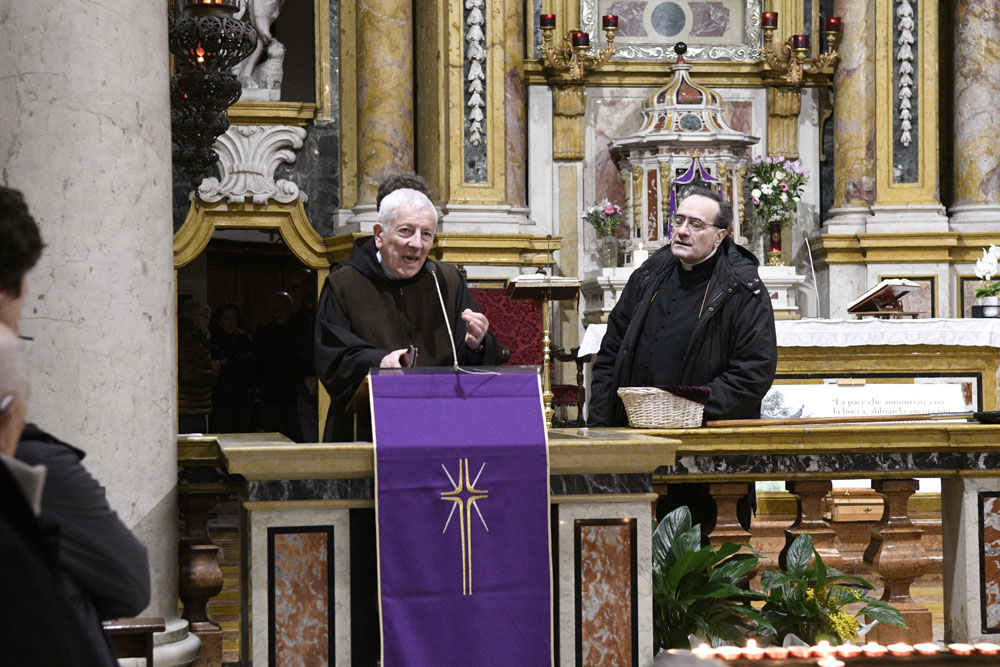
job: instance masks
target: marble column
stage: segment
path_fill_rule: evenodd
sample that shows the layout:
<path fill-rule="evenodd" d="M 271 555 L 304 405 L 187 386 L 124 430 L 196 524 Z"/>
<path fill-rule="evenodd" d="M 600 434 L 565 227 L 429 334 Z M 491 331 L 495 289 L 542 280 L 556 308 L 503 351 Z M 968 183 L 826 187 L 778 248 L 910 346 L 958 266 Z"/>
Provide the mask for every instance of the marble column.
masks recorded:
<path fill-rule="evenodd" d="M 512 207 L 522 208 L 526 207 L 526 172 L 527 158 L 526 91 L 523 75 L 523 55 L 525 51 L 523 3 L 509 0 L 504 4 L 504 23 L 506 28 L 504 92 L 505 125 L 506 199 Z"/>
<path fill-rule="evenodd" d="M 380 182 L 390 174 L 414 171 L 414 108 L 412 14 L 411 3 L 400 0 L 373 0 L 357 4 L 357 71 L 356 75 L 358 119 L 358 204 L 354 211 L 362 221 L 373 221 L 377 189 Z"/>
<path fill-rule="evenodd" d="M 1000 213 L 1000 150 L 996 138 L 1000 125 L 1000 55 L 996 47 L 1000 34 L 1000 0 L 956 0 L 954 6 L 954 142 L 954 205 L 950 210 L 952 226 L 958 228 L 979 223 L 995 223 Z"/>
<path fill-rule="evenodd" d="M 835 199 L 830 218 L 823 223 L 823 232 L 835 234 L 862 231 L 876 194 L 875 161 L 875 47 L 873 40 L 875 29 L 875 3 L 870 0 L 834 0 L 834 14 L 842 17 L 845 28 L 839 48 L 840 61 L 834 77 L 834 141 Z"/>
<path fill-rule="evenodd" d="M 0 118 L 0 144 L 5 157 L 1 181 L 23 191 L 47 245 L 39 264 L 28 276 L 28 293 L 21 331 L 34 339 L 29 345 L 32 369 L 29 419 L 88 452 L 85 466 L 105 486 L 109 503 L 148 547 L 153 586 L 151 603 L 142 615 L 164 617 L 168 630 L 155 636 L 157 666 L 187 664 L 196 657 L 200 643 L 178 616 L 175 333 L 172 251 L 169 74 L 166 4 L 160 0 L 139 0 L 110 4 L 42 1 L 4 3 L 0 44 L 0 97 L 5 103 Z"/>

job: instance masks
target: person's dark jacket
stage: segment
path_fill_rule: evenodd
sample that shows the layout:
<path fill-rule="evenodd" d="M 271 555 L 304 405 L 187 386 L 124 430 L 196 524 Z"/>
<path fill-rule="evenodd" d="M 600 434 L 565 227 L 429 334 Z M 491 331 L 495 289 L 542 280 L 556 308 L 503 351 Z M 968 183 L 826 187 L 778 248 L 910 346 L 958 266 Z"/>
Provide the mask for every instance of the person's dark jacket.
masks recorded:
<path fill-rule="evenodd" d="M 217 404 L 240 404 L 253 396 L 253 369 L 252 342 L 248 333 L 241 328 L 230 334 L 217 327 L 211 334 L 210 343 L 211 359 L 220 361 L 222 365 L 212 389 L 212 398 L 213 406 Z"/>
<path fill-rule="evenodd" d="M 101 621 L 138 615 L 150 602 L 150 576 L 146 548 L 123 523 L 107 502 L 104 489 L 82 464 L 84 453 L 30 424 L 25 429 L 16 451 L 16 458 L 25 463 L 46 466 L 47 472 L 42 498 L 40 521 L 57 525 L 59 533 L 58 560 L 63 572 L 61 579 L 70 607 L 97 645 L 108 645 L 101 626 Z"/>
<path fill-rule="evenodd" d="M 65 593 L 59 579 L 57 530 L 44 528 L 34 515 L 19 486 L 4 461 L 0 458 L 0 589 L 3 599 L 0 610 L 0 662 L 6 665 L 30 665 L 34 667 L 62 667 L 69 665 L 84 667 L 110 667 L 116 664 L 106 643 L 96 644 L 67 603 Z"/>
<path fill-rule="evenodd" d="M 760 417 L 761 400 L 771 386 L 778 361 L 773 313 L 768 293 L 757 272 L 758 262 L 752 254 L 726 237 L 717 250 L 718 255 L 701 316 L 694 328 L 686 351 L 677 350 L 685 359 L 680 386 L 709 386 L 712 395 L 704 409 L 704 420 Z M 682 270 L 668 245 L 649 258 L 630 278 L 619 301 L 610 314 L 607 331 L 594 364 L 588 422 L 590 426 L 627 426 L 627 417 L 616 389 L 628 386 L 635 350 L 651 301 L 663 282 L 673 271 Z"/>
<path fill-rule="evenodd" d="M 434 264 L 454 336 L 459 365 L 494 364 L 500 346 L 489 331 L 476 351 L 465 346 L 466 325 L 460 314 L 467 308 L 479 311 L 461 274 L 453 265 L 429 259 L 416 275 L 407 279 L 395 279 L 387 273 L 377 258 L 374 236 L 356 240 L 349 259 L 333 266 L 322 290 L 316 320 L 315 358 L 318 377 L 330 394 L 331 402 L 324 433 L 324 441 L 350 441 L 355 439 L 353 418 L 345 413 L 346 405 L 370 369 L 379 367 L 382 358 L 394 350 L 414 345 L 418 348 L 417 367 L 452 366 L 453 356 L 447 328 L 432 276 L 426 264 Z M 367 426 L 368 414 L 359 417 L 359 426 Z M 370 432 L 370 428 L 359 429 L 359 437 Z"/>

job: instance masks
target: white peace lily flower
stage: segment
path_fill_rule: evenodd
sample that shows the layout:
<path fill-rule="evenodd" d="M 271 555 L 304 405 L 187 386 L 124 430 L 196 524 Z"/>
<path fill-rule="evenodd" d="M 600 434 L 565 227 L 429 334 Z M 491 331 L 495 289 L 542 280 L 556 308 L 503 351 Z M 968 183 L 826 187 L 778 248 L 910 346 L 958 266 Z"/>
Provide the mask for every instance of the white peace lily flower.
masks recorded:
<path fill-rule="evenodd" d="M 1000 246 L 995 245 L 991 243 L 989 249 L 989 254 L 994 257 L 1000 259 Z"/>
<path fill-rule="evenodd" d="M 983 280 L 988 280 L 998 273 L 998 269 L 1000 269 L 1000 262 L 998 262 L 998 257 L 984 248 L 983 257 L 976 261 L 975 275 Z"/>

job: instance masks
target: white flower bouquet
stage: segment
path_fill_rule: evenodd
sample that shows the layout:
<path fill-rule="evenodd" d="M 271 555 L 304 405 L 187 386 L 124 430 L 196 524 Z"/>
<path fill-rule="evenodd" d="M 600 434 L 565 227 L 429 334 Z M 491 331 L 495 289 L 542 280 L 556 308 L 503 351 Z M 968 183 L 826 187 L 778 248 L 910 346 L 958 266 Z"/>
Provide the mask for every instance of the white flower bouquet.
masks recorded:
<path fill-rule="evenodd" d="M 754 207 L 750 225 L 757 233 L 767 234 L 772 222 L 780 222 L 782 227 L 791 228 L 797 223 L 797 207 L 809 177 L 798 160 L 790 161 L 781 156 L 768 158 L 755 157 L 749 175 L 750 193 Z"/>
<path fill-rule="evenodd" d="M 975 291 L 975 298 L 990 297 L 997 296 L 1000 292 L 1000 281 L 988 282 L 1000 272 L 1000 247 L 990 243 L 989 249 L 983 248 L 983 257 L 976 261 L 975 275 L 983 281 L 983 286 Z"/>

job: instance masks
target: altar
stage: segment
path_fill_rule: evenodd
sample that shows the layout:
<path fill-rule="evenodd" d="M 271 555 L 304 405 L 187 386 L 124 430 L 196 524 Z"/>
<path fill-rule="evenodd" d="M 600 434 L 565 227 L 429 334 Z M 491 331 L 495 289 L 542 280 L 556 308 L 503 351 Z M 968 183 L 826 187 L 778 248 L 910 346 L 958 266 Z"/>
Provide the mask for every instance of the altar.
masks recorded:
<path fill-rule="evenodd" d="M 904 320 L 852 319 L 829 320 L 824 319 L 780 320 L 775 322 L 778 351 L 778 366 L 774 384 L 808 384 L 850 379 L 867 382 L 903 383 L 946 382 L 967 383 L 973 393 L 972 400 L 976 410 L 993 410 L 998 406 L 997 375 L 1000 368 L 1000 319 L 933 318 Z M 580 356 L 598 352 L 608 324 L 596 323 L 587 327 L 579 349 Z M 584 377 L 589 399 L 590 367 Z"/>
<path fill-rule="evenodd" d="M 1000 425 L 933 423 L 906 425 L 869 425 L 667 430 L 599 429 L 549 429 L 548 434 L 550 460 L 556 664 L 570 666 L 615 659 L 621 664 L 652 664 L 650 516 L 655 484 L 664 481 L 709 481 L 720 510 L 712 541 L 749 541 L 735 519 L 736 491 L 750 480 L 785 480 L 803 511 L 790 531 L 810 531 L 824 558 L 836 563 L 828 526 L 818 513 L 818 499 L 838 477 L 868 477 L 891 509 L 872 530 L 873 553 L 882 553 L 873 570 L 905 605 L 921 632 L 929 613 L 907 600 L 909 584 L 927 564 L 919 546 L 919 532 L 907 517 L 906 500 L 916 489 L 915 475 L 943 479 L 946 637 L 951 641 L 973 641 L 1000 630 L 1000 604 L 992 574 L 999 565 L 983 540 L 992 538 L 991 525 L 1000 520 Z M 374 449 L 370 442 L 294 444 L 278 436 L 251 434 L 181 439 L 180 446 L 182 507 L 224 488 L 237 490 L 243 548 L 240 595 L 243 660 L 272 665 L 279 659 L 310 659 L 322 654 L 330 664 L 359 664 L 359 611 L 370 602 L 358 582 L 371 567 L 371 554 L 358 549 L 358 534 L 372 529 Z"/>

